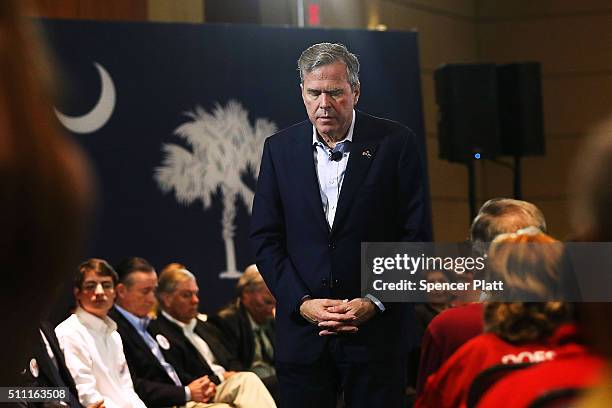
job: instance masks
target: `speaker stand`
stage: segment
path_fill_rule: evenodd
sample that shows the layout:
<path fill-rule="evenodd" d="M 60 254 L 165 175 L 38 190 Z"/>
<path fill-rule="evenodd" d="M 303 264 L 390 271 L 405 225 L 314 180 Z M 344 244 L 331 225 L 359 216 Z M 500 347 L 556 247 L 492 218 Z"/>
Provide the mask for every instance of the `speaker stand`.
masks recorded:
<path fill-rule="evenodd" d="M 522 157 L 519 155 L 515 155 L 514 158 L 513 175 L 514 181 L 513 179 L 514 198 L 518 200 L 522 200 L 522 187 L 521 180 L 522 176 L 521 165 L 521 161 Z"/>
<path fill-rule="evenodd" d="M 468 225 L 471 225 L 472 221 L 476 216 L 476 178 L 475 171 L 474 160 L 470 158 L 466 163 L 468 171 L 468 182 L 469 192 L 468 190 L 469 197 L 470 217 Z"/>

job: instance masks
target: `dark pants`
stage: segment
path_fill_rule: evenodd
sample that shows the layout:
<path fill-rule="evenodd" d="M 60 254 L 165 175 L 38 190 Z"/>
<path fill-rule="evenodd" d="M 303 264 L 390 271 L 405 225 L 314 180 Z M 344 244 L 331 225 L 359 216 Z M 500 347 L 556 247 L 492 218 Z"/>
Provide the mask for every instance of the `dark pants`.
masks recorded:
<path fill-rule="evenodd" d="M 332 338 L 324 355 L 317 362 L 310 364 L 301 364 L 278 362 L 276 363 L 281 395 L 281 408 L 336 408 L 338 396 L 343 394 L 344 404 L 347 408 L 369 407 L 405 408 L 406 363 L 404 358 L 387 361 L 358 361 L 344 349 L 340 338 Z"/>

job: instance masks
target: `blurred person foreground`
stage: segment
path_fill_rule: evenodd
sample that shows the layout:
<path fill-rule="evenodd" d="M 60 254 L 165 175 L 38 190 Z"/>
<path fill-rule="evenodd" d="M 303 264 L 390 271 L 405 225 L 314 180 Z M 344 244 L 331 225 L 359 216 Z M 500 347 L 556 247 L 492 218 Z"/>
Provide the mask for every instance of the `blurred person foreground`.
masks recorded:
<path fill-rule="evenodd" d="M 0 213 L 2 218 L 3 232 L 0 236 L 0 259 L 5 275 L 0 291 L 0 306 L 4 312 L 3 325 L 11 330 L 11 334 L 2 336 L 3 368 L 0 372 L 0 385 L 18 385 L 23 379 L 18 374 L 38 336 L 37 323 L 53 305 L 60 285 L 65 282 L 77 260 L 92 202 L 92 182 L 90 170 L 80 150 L 59 131 L 52 110 L 52 68 L 32 25 L 23 15 L 24 2 L 16 0 L 3 0 L 0 4 L 0 179 Z"/>

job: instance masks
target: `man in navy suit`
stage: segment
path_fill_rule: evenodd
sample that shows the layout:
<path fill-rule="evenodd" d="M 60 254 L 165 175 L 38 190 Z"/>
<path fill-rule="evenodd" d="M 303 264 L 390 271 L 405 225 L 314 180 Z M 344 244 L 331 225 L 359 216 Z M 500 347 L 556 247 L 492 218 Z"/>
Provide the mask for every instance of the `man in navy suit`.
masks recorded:
<path fill-rule="evenodd" d="M 309 120 L 294 125 L 268 138 L 265 143 L 253 208 L 251 236 L 259 269 L 277 300 L 276 329 L 276 364 L 281 392 L 281 404 L 285 407 L 335 407 L 337 395 L 341 392 L 347 405 L 353 407 L 399 407 L 404 405 L 405 375 L 405 358 L 412 344 L 412 307 L 407 304 L 385 304 L 360 289 L 360 242 L 411 241 L 427 241 L 431 239 L 423 164 L 413 132 L 399 123 L 371 116 L 354 109 L 360 94 L 358 59 L 341 44 L 322 43 L 314 45 L 304 51 L 298 61 L 303 99 Z"/>

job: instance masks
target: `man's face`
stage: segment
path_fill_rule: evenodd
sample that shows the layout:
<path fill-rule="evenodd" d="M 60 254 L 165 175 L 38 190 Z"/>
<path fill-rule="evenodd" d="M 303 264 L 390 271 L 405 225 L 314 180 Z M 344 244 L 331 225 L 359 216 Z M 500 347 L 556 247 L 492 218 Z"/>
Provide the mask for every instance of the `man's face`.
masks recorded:
<path fill-rule="evenodd" d="M 259 283 L 255 287 L 245 289 L 242 296 L 242 302 L 253 319 L 259 324 L 263 323 L 273 317 L 273 311 L 276 304 L 274 297 L 264 283 Z"/>
<path fill-rule="evenodd" d="M 161 300 L 162 299 L 164 310 L 176 319 L 184 323 L 188 323 L 198 315 L 198 309 L 199 299 L 198 297 L 199 289 L 194 279 L 187 279 L 177 284 L 175 291 L 169 294 L 162 294 Z"/>
<path fill-rule="evenodd" d="M 321 66 L 309 73 L 305 73 L 303 83 L 301 87 L 303 100 L 310 120 L 314 125 L 320 135 L 336 140 L 341 140 L 349 129 L 352 118 L 352 111 L 358 100 L 360 92 L 359 84 L 352 91 L 348 81 L 346 64 L 341 63 L 335 63 Z"/>
<path fill-rule="evenodd" d="M 113 279 L 109 276 L 100 276 L 95 271 L 87 270 L 84 275 L 84 279 L 81 288 L 75 288 L 74 293 L 77 300 L 81 307 L 88 312 L 101 318 L 105 317 L 112 306 L 116 295 L 114 290 Z"/>
<path fill-rule="evenodd" d="M 453 294 L 451 292 L 443 290 L 431 290 L 427 295 L 428 302 L 436 304 L 442 304 L 450 302 Z M 440 283 L 448 283 L 449 281 L 442 271 L 430 271 L 426 276 L 426 281 L 433 284 Z"/>
<path fill-rule="evenodd" d="M 130 274 L 128 279 L 131 283 L 129 286 L 122 283 L 118 284 L 116 289 L 117 295 L 117 304 L 129 312 L 139 317 L 145 317 L 156 306 L 155 291 L 157 284 L 157 276 L 154 271 L 148 272 L 138 271 Z"/>

